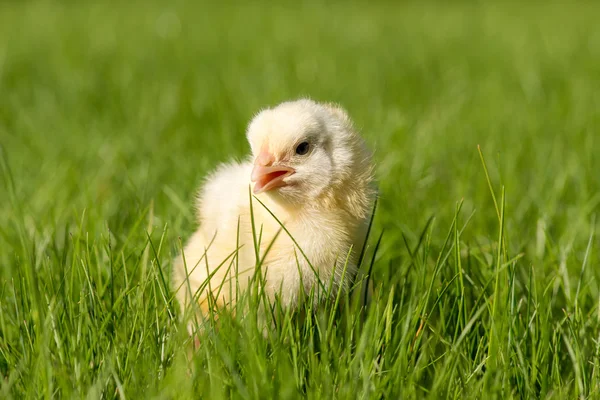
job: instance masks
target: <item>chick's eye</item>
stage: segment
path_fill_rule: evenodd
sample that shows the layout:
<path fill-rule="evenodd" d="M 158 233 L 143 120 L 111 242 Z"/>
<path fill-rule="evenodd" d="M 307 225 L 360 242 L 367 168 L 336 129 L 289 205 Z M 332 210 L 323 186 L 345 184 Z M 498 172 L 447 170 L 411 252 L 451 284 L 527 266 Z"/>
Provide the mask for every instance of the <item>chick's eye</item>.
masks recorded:
<path fill-rule="evenodd" d="M 296 148 L 295 152 L 299 155 L 306 155 L 308 152 L 310 148 L 310 144 L 307 142 L 301 142 Z"/>

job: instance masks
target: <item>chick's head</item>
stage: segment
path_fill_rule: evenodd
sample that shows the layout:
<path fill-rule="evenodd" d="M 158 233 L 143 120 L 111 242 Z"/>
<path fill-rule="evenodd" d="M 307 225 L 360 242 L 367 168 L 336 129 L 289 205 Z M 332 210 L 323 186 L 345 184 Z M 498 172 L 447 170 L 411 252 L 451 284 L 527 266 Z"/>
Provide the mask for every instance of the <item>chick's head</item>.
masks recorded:
<path fill-rule="evenodd" d="M 368 188 L 372 179 L 370 154 L 361 138 L 355 131 L 350 120 L 345 111 L 334 105 L 317 103 L 311 100 L 304 99 L 283 103 L 273 108 L 261 111 L 249 124 L 247 135 L 252 151 L 254 166 L 251 177 L 255 194 L 265 193 L 282 201 L 296 205 L 321 199 L 333 199 L 367 203 L 371 197 Z M 365 192 L 357 195 L 356 191 Z"/>

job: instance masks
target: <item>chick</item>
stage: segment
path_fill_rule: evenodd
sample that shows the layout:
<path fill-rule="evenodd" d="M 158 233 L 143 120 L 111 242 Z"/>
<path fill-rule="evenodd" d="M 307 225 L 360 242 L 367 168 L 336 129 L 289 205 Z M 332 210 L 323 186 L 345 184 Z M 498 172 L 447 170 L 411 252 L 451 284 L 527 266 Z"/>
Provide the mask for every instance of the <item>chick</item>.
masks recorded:
<path fill-rule="evenodd" d="M 297 306 L 303 292 L 308 293 L 321 281 L 326 288 L 333 283 L 333 293 L 349 288 L 357 272 L 357 259 L 363 245 L 376 194 L 370 153 L 344 110 L 336 105 L 319 103 L 306 99 L 283 103 L 273 108 L 262 110 L 249 124 L 246 134 L 253 154 L 246 162 L 221 165 L 206 181 L 200 190 L 197 203 L 199 226 L 174 262 L 173 284 L 182 309 L 195 300 L 204 316 L 209 312 L 209 304 L 221 307 L 234 305 L 238 294 L 247 290 L 259 264 L 264 278 L 263 289 L 271 302 L 277 295 L 284 308 Z"/>

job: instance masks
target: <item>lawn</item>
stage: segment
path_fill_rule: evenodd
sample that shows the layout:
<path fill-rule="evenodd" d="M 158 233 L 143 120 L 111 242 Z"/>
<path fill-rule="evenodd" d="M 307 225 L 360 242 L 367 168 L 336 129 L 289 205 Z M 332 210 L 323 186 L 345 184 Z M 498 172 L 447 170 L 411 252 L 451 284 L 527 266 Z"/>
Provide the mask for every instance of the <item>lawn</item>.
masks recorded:
<path fill-rule="evenodd" d="M 600 69 L 600 5 L 593 3 L 384 3 L 275 3 L 95 2 L 0 2 L 0 373 L 0 398 L 334 398 L 347 399 L 498 398 L 600 398 Z M 263 107 L 303 96 L 339 103 L 346 107 L 375 153 L 380 196 L 362 268 L 372 268 L 373 295 L 367 307 L 354 300 L 325 305 L 304 319 L 288 314 L 264 336 L 252 312 L 234 319 L 224 313 L 219 325 L 206 328 L 194 353 L 169 285 L 171 260 L 195 228 L 193 198 L 204 175 L 222 162 L 249 152 L 244 133 L 248 121 Z"/>

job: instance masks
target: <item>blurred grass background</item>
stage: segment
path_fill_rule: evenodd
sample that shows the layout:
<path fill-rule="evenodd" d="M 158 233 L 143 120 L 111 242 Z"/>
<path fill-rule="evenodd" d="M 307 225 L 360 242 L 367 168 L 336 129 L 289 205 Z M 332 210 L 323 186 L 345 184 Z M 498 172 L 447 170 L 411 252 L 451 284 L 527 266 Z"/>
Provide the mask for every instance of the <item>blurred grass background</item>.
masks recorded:
<path fill-rule="evenodd" d="M 1 336 L 3 395 L 123 396 L 144 393 L 170 398 L 198 392 L 256 398 L 268 394 L 379 398 L 403 393 L 407 397 L 480 395 L 485 390 L 504 398 L 527 396 L 554 398 L 599 396 L 599 263 L 596 214 L 600 204 L 600 36 L 598 3 L 390 2 L 213 3 L 205 2 L 0 2 L 0 138 L 2 185 L 0 190 Z M 432 280 L 439 295 L 457 265 L 465 271 L 467 290 L 440 300 L 435 318 L 424 329 L 423 350 L 402 361 L 389 354 L 390 368 L 372 372 L 377 356 L 356 369 L 364 381 L 348 377 L 322 360 L 280 361 L 291 355 L 280 344 L 280 360 L 265 349 L 258 372 L 227 347 L 198 356 L 204 369 L 237 363 L 241 374 L 186 374 L 180 347 L 184 337 L 158 303 L 156 265 L 168 272 L 179 238 L 187 238 L 194 228 L 192 195 L 203 176 L 220 162 L 247 154 L 244 127 L 260 108 L 300 96 L 342 103 L 374 149 L 381 196 L 373 234 L 385 231 L 374 265 L 380 293 L 413 293 L 396 311 L 398 347 L 408 351 L 421 330 L 423 288 Z M 501 361 L 493 368 L 485 368 L 492 312 L 484 311 L 459 347 L 453 326 L 466 327 L 454 307 L 477 310 L 481 299 L 506 298 L 505 330 L 518 325 L 521 338 L 497 350 Z M 496 196 L 506 189 L 505 231 L 507 268 L 495 269 L 500 225 L 476 146 L 481 145 Z M 457 256 L 447 259 L 448 275 L 435 275 L 436 260 L 462 199 L 458 226 L 468 223 L 452 242 Z M 427 242 L 414 257 L 409 254 L 433 215 L 436 221 L 427 231 Z M 148 254 L 146 227 L 150 223 L 152 240 L 163 242 L 158 255 Z M 485 282 L 507 272 L 500 294 Z M 349 350 L 341 361 L 356 362 L 358 355 Z M 88 340 L 81 344 L 82 326 L 89 328 Z M 141 334 L 148 329 L 157 331 L 155 339 Z M 286 364 L 296 379 L 286 379 Z M 261 339 L 250 336 L 244 347 Z M 89 311 L 78 309 L 89 299 Z M 454 373 L 437 367 L 449 364 Z M 146 317 L 127 320 L 126 314 Z"/>

